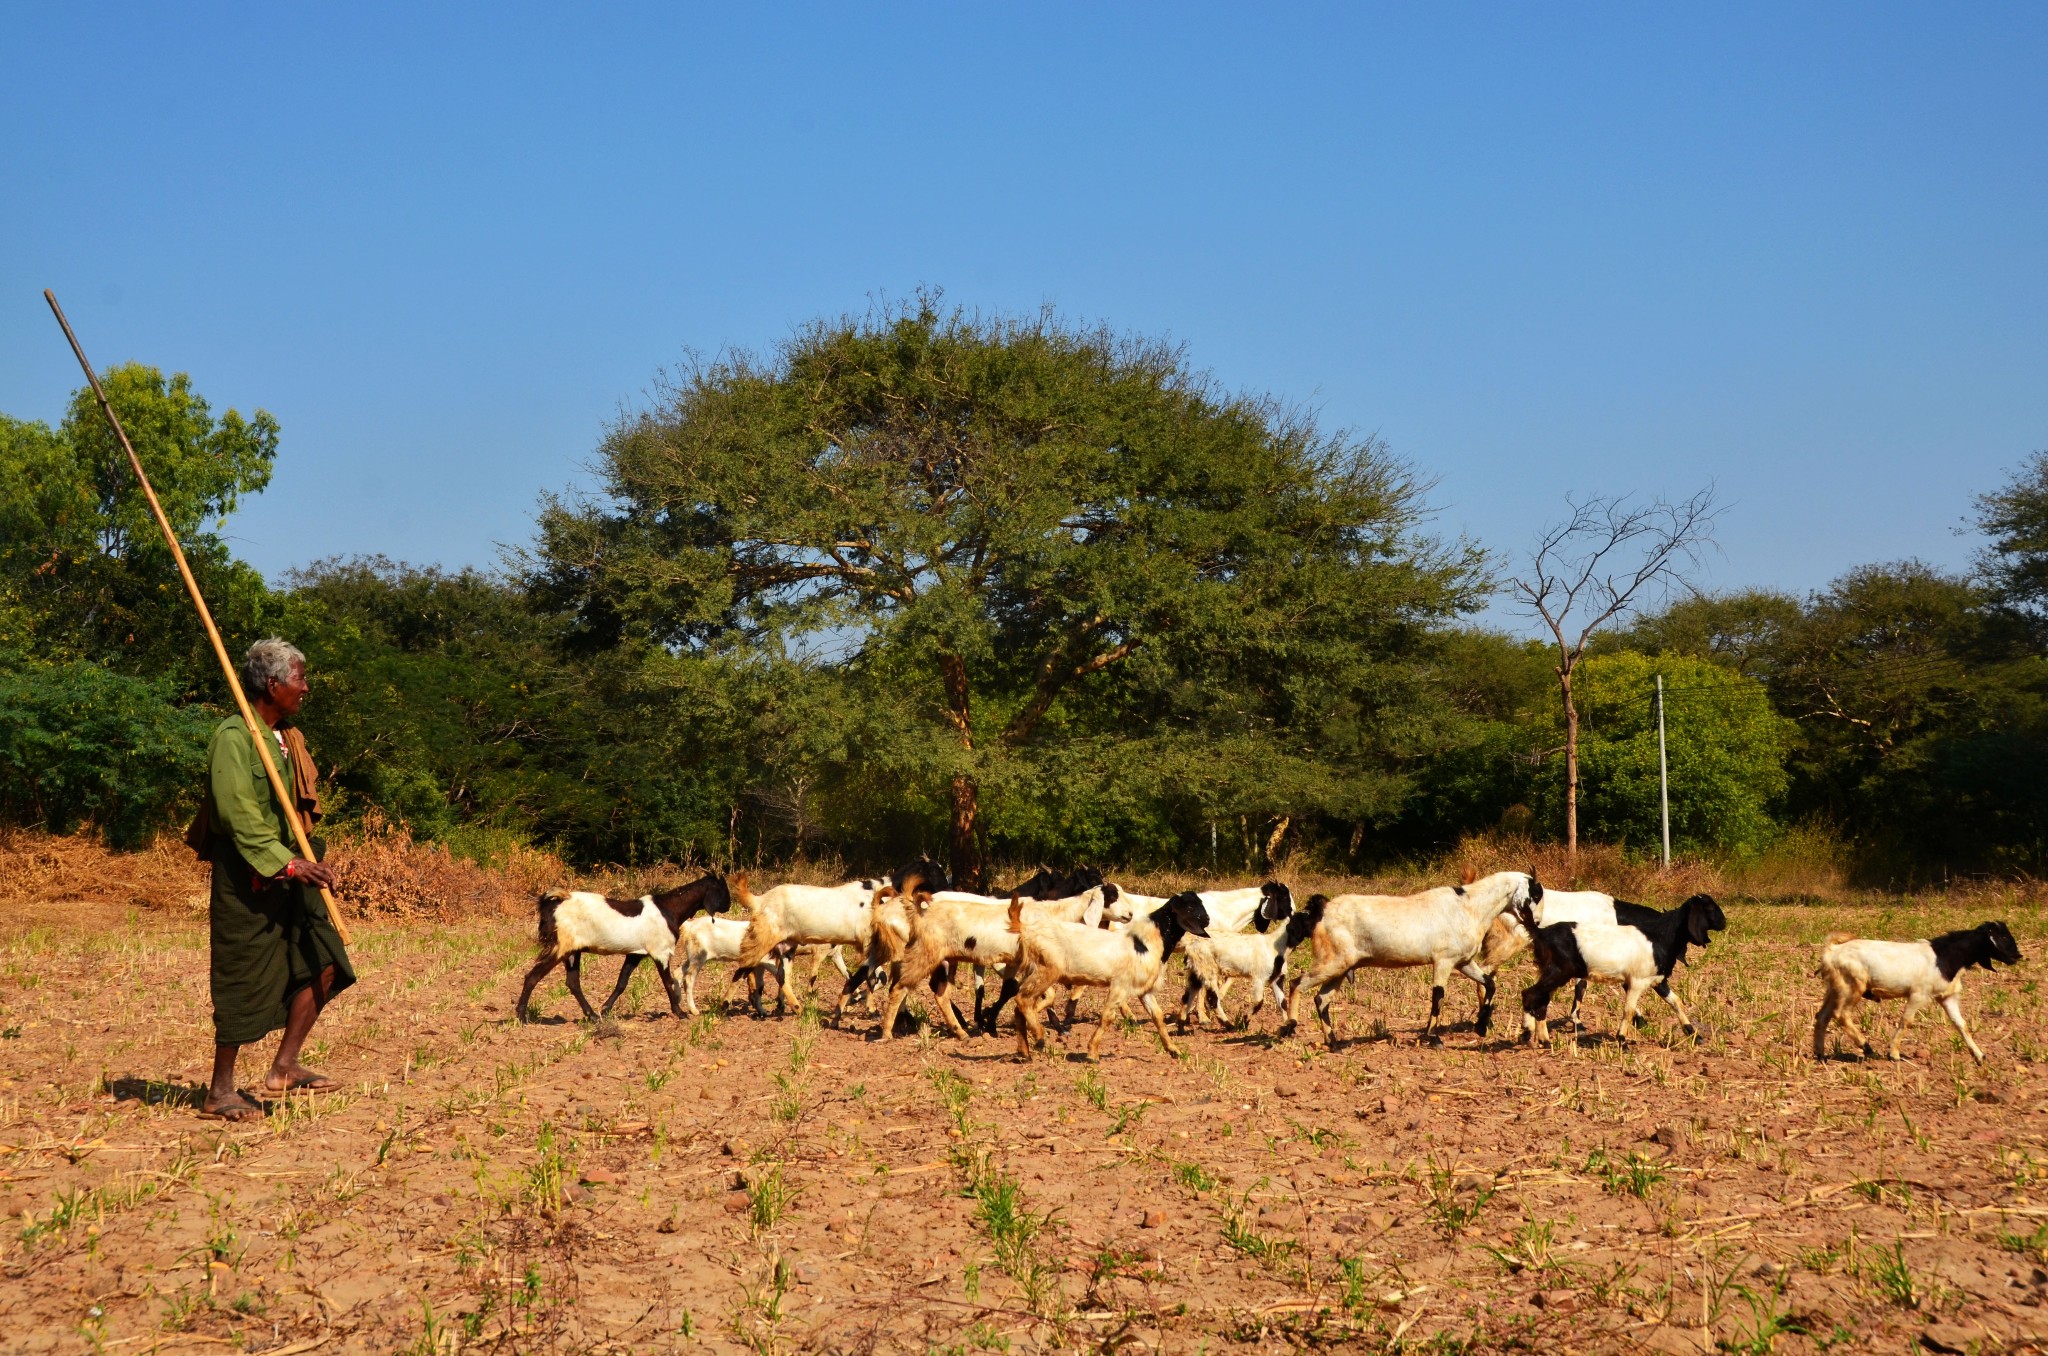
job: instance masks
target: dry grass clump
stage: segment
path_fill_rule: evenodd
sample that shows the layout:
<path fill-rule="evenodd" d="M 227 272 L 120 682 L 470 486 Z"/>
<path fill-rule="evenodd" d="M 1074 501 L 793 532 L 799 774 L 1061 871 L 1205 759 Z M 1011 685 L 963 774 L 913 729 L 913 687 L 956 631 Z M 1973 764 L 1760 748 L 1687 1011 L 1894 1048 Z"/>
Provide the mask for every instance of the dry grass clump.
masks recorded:
<path fill-rule="evenodd" d="M 0 828 L 0 906 L 27 907 L 57 902 L 84 901 L 152 908 L 203 909 L 209 892 L 209 870 L 177 836 L 165 835 L 139 851 L 115 852 L 91 831 L 57 837 L 37 830 Z"/>
<path fill-rule="evenodd" d="M 1562 844 L 1504 834 L 1468 837 L 1444 860 L 1444 872 L 1426 883 L 1442 884 L 1445 878 L 1456 879 L 1468 868 L 1482 875 L 1501 870 L 1526 870 L 1552 888 L 1601 890 L 1616 897 L 1659 906 L 1674 905 L 1696 893 L 1727 894 L 1731 884 L 1720 866 L 1694 858 L 1677 858 L 1667 871 L 1652 857 L 1633 857 L 1616 846 L 1581 843 L 1574 869 Z"/>
<path fill-rule="evenodd" d="M 372 810 L 359 829 L 332 837 L 327 856 L 339 876 L 335 893 L 354 916 L 394 919 L 447 919 L 479 913 L 525 912 L 541 889 L 568 883 L 572 873 L 552 854 L 524 846 L 510 847 L 488 866 L 454 856 L 443 844 L 417 842 L 405 825 L 391 823 Z"/>

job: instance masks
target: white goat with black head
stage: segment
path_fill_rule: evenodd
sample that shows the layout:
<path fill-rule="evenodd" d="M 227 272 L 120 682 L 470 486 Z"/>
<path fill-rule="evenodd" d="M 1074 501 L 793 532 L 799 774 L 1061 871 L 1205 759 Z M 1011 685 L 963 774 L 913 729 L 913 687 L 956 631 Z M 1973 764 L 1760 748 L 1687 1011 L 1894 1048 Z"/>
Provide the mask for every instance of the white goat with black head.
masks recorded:
<path fill-rule="evenodd" d="M 1963 972 L 1974 966 L 1993 972 L 1995 961 L 2015 966 L 2023 960 L 2015 939 L 2004 921 L 1987 921 L 1971 929 L 1954 931 L 1919 941 L 1886 941 L 1854 938 L 1845 934 L 1830 935 L 1818 970 L 1827 990 L 1812 1033 L 1815 1059 L 1825 1059 L 1828 1028 L 1838 1022 L 1869 1057 L 1877 1052 L 1854 1020 L 1862 1001 L 1904 998 L 1908 1004 L 1890 1045 L 1889 1058 L 1898 1061 L 1900 1039 L 1911 1020 L 1927 1006 L 1939 1004 L 1975 1061 L 1982 1063 L 1986 1056 L 1968 1031 L 1960 1006 Z"/>
<path fill-rule="evenodd" d="M 1499 872 L 1466 885 L 1439 887 L 1410 896 L 1342 895 L 1326 899 L 1321 920 L 1312 933 L 1315 963 L 1291 991 L 1283 1035 L 1295 1030 L 1302 991 L 1307 988 L 1331 1048 L 1338 1044 L 1337 1030 L 1329 1009 L 1330 991 L 1355 968 L 1430 967 L 1433 972 L 1431 1011 L 1424 1038 L 1434 1040 L 1448 978 L 1454 970 L 1472 980 L 1481 992 L 1476 1028 L 1483 1035 L 1490 1027 L 1495 981 L 1475 964 L 1489 926 L 1508 906 L 1541 900 L 1544 888 L 1527 872 Z"/>
<path fill-rule="evenodd" d="M 1624 985 L 1624 999 L 1617 1025 L 1617 1038 L 1626 1041 L 1643 995 L 1654 990 L 1675 1010 L 1687 1035 L 1698 1033 L 1670 985 L 1671 974 L 1690 946 L 1707 947 L 1713 932 L 1726 929 L 1726 916 L 1713 898 L 1700 893 L 1673 910 L 1660 911 L 1619 903 L 1616 914 L 1630 919 L 1623 923 L 1573 922 L 1538 923 L 1532 904 L 1517 904 L 1515 910 L 1532 943 L 1539 978 L 1523 992 L 1525 1039 L 1548 1040 L 1547 1013 L 1550 997 L 1567 982 L 1577 982 L 1581 994 L 1588 980 L 1609 981 Z"/>
<path fill-rule="evenodd" d="M 1068 922 L 1032 923 L 1026 920 L 1021 899 L 1010 906 L 1009 928 L 1020 933 L 1016 978 L 1018 983 L 1016 1020 L 1020 1058 L 1028 1060 L 1034 1043 L 1042 1049 L 1047 1041 L 1041 1011 L 1048 991 L 1053 985 L 1107 987 L 1102 1018 L 1087 1048 L 1088 1059 L 1095 1059 L 1112 1020 L 1134 1000 L 1142 1003 L 1170 1055 L 1180 1054 L 1167 1031 L 1155 993 L 1164 973 L 1165 963 L 1184 936 L 1206 936 L 1207 915 L 1197 895 L 1186 891 L 1121 929 L 1104 929 Z"/>
<path fill-rule="evenodd" d="M 1187 980 L 1181 1003 L 1180 1021 L 1184 1031 L 1191 1018 L 1198 1025 L 1211 1005 L 1218 1023 L 1227 1026 L 1230 1020 L 1223 1007 L 1224 992 L 1232 978 L 1250 979 L 1254 995 L 1250 1013 L 1258 1013 L 1270 992 L 1275 1007 L 1285 1012 L 1286 998 L 1283 984 L 1291 951 L 1309 938 L 1322 916 L 1326 898 L 1317 894 L 1301 908 L 1274 918 L 1264 906 L 1253 917 L 1254 933 L 1222 932 L 1212 927 L 1205 938 L 1188 938 L 1183 947 L 1187 960 Z M 1278 909 L 1278 901 L 1268 901 L 1271 908 Z"/>

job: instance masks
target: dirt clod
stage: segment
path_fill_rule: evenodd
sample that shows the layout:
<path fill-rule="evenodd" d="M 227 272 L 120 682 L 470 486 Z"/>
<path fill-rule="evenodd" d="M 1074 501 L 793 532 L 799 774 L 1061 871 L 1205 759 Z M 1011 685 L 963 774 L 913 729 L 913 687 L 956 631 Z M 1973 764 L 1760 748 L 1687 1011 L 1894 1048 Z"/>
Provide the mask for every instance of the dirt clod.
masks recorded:
<path fill-rule="evenodd" d="M 745 1190 L 734 1190 L 727 1193 L 723 1207 L 730 1213 L 740 1213 L 745 1211 L 749 1208 L 750 1202 L 748 1194 Z"/>
<path fill-rule="evenodd" d="M 1919 1336 L 1920 1344 L 1931 1351 L 1959 1356 L 1984 1343 L 1987 1334 L 1979 1327 L 1957 1323 L 1937 1322 L 1928 1325 Z"/>
<path fill-rule="evenodd" d="M 1141 1228 L 1150 1229 L 1158 1229 L 1164 1227 L 1168 1218 L 1166 1211 L 1159 1209 L 1152 1209 L 1144 1212 L 1140 1225 Z"/>

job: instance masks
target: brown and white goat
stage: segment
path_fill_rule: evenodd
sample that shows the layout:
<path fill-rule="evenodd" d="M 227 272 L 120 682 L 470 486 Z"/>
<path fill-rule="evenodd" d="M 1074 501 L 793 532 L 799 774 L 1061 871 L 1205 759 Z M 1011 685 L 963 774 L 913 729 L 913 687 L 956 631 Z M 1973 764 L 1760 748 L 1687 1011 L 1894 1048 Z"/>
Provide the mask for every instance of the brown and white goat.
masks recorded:
<path fill-rule="evenodd" d="M 622 994 L 641 958 L 653 958 L 676 1018 L 684 1015 L 671 961 L 683 921 L 699 913 L 718 913 L 730 908 L 732 897 L 726 881 L 713 873 L 688 885 L 631 900 L 617 900 L 592 891 L 548 891 L 538 898 L 539 954 L 525 978 L 515 1009 L 518 1021 L 527 1022 L 531 995 L 537 985 L 558 963 L 564 966 L 567 985 L 588 1020 L 602 1015 L 591 1007 L 581 987 L 580 962 L 583 954 L 621 954 L 625 956 L 617 983 L 601 1012 L 607 1016 Z M 744 890 L 744 873 L 734 876 L 731 887 Z"/>
<path fill-rule="evenodd" d="M 1046 1034 L 1041 1012 L 1048 991 L 1055 985 L 1107 987 L 1102 1018 L 1087 1048 L 1087 1058 L 1094 1060 L 1112 1021 L 1134 1000 L 1143 1004 L 1169 1054 L 1179 1057 L 1156 997 L 1167 960 L 1184 936 L 1207 936 L 1207 913 L 1195 892 L 1185 892 L 1122 928 L 1109 930 L 1069 922 L 1032 923 L 1025 919 L 1022 901 L 1012 902 L 1008 926 L 1020 934 L 1017 968 L 1016 1020 L 1020 1059 L 1029 1059 L 1033 1045 L 1045 1047 Z"/>

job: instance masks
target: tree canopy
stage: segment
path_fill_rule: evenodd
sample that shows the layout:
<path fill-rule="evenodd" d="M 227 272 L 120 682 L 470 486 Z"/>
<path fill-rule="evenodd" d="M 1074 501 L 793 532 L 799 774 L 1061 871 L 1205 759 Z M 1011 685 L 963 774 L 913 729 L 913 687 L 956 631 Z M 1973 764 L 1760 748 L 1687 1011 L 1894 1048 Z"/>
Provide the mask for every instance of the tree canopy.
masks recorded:
<path fill-rule="evenodd" d="M 338 819 L 377 813 L 471 852 L 518 839 L 547 844 L 577 863 L 834 855 L 865 870 L 948 845 L 959 863 L 1169 863 L 1262 872 L 1287 855 L 1350 870 L 1446 848 L 1473 831 L 1559 834 L 1565 767 L 1558 648 L 1463 620 L 1489 581 L 1476 552 L 1429 535 L 1423 483 L 1376 441 L 1322 430 L 1300 410 L 1220 390 L 1171 346 L 1040 316 L 984 319 L 921 298 L 906 307 L 804 327 L 774 353 L 693 364 L 602 440 L 599 494 L 545 500 L 535 540 L 511 572 L 421 569 L 374 558 L 318 562 L 270 584 L 231 553 L 222 525 L 267 482 L 282 446 L 276 419 L 216 412 L 187 376 L 128 364 L 107 379 L 233 649 L 281 633 L 309 653 L 314 693 L 302 716 Z M 1841 839 L 1863 878 L 1882 883 L 2048 870 L 2048 604 L 2048 457 L 2038 455 L 1978 503 L 1985 548 L 1970 576 L 1911 561 L 1857 564 L 1810 597 L 1763 590 L 1686 597 L 1565 639 L 1577 649 L 1588 833 L 1648 854 L 1657 838 L 1653 677 L 1667 678 L 1674 829 L 1680 850 L 1747 854 L 1787 829 Z M 0 416 L 0 821 L 141 840 L 190 812 L 206 730 L 226 705 L 216 667 L 112 441 L 83 389 L 57 427 Z"/>
<path fill-rule="evenodd" d="M 664 388 L 659 406 L 619 425 L 599 450 L 606 492 L 598 502 L 549 505 L 529 579 L 589 647 L 833 657 L 890 700 L 917 735 L 891 751 L 920 790 L 944 782 L 953 862 L 968 880 L 978 877 L 984 784 L 1012 803 L 1168 794 L 1156 774 L 1112 792 L 1121 761 L 1143 742 L 1154 767 L 1177 765 L 1176 792 L 1196 817 L 1238 812 L 1277 779 L 1301 808 L 1358 817 L 1396 800 L 1385 766 L 1416 712 L 1408 674 L 1433 628 L 1473 603 L 1483 584 L 1476 555 L 1423 536 L 1420 487 L 1377 443 L 1321 433 L 1305 415 L 1217 390 L 1169 346 L 1038 317 L 985 319 L 923 300 L 897 310 L 807 327 L 768 360 L 739 356 L 687 368 Z"/>

